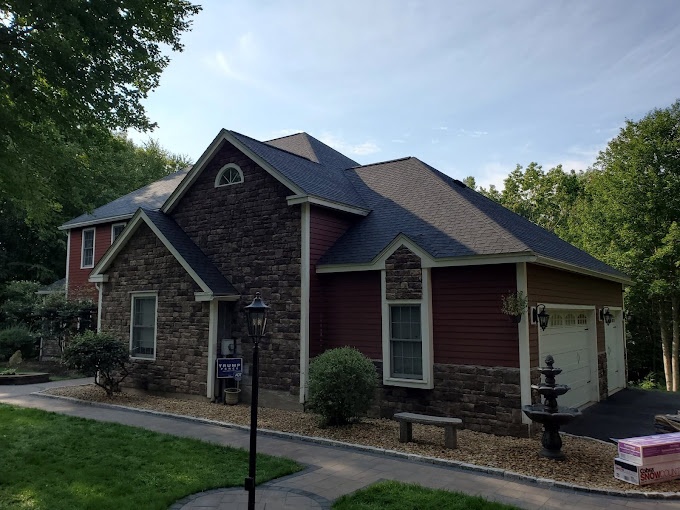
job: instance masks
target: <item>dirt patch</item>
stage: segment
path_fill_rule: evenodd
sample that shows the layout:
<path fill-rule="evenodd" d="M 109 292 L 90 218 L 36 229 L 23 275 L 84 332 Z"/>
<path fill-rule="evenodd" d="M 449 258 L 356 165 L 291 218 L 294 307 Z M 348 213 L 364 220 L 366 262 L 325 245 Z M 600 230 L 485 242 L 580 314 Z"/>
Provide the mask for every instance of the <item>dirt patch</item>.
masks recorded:
<path fill-rule="evenodd" d="M 616 455 L 616 446 L 582 438 L 562 437 L 567 461 L 557 462 L 539 458 L 536 454 L 540 448 L 540 437 L 530 438 L 503 437 L 466 430 L 458 431 L 458 449 L 452 450 L 443 448 L 443 428 L 418 425 L 413 426 L 413 443 L 402 444 L 398 440 L 398 424 L 392 420 L 380 419 L 366 419 L 352 426 L 320 428 L 318 417 L 314 414 L 261 408 L 258 413 L 258 427 L 332 439 L 346 442 L 459 461 L 478 465 L 504 469 L 531 476 L 551 479 L 579 485 L 609 489 L 672 492 L 680 492 L 680 480 L 639 487 L 613 479 L 613 460 Z M 88 400 L 205 418 L 242 425 L 249 425 L 250 409 L 247 405 L 228 406 L 206 402 L 179 399 L 132 393 L 121 393 L 109 399 L 101 388 L 92 385 L 52 389 L 48 393 Z"/>

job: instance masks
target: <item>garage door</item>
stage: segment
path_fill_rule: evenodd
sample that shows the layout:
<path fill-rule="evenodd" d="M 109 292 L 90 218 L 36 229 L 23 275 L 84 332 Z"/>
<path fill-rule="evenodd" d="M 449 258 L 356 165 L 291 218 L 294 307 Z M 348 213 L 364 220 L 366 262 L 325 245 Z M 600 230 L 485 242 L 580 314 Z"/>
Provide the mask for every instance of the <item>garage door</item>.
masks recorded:
<path fill-rule="evenodd" d="M 539 350 L 541 366 L 543 366 L 545 357 L 550 353 L 555 358 L 555 366 L 563 369 L 562 373 L 557 376 L 557 383 L 569 385 L 571 390 L 557 399 L 559 405 L 571 407 L 579 407 L 593 400 L 594 390 L 594 383 L 591 369 L 595 362 L 591 358 L 591 351 L 589 329 L 591 311 L 583 310 L 547 309 L 550 315 L 549 324 L 545 331 L 539 331 Z"/>

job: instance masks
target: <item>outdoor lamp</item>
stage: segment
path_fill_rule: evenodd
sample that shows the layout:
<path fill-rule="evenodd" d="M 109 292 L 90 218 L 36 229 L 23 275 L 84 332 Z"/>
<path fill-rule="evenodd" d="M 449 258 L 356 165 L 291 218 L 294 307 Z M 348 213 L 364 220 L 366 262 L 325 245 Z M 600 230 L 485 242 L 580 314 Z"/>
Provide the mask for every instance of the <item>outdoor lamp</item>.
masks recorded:
<path fill-rule="evenodd" d="M 265 333 L 267 321 L 266 314 L 269 307 L 262 301 L 260 292 L 257 292 L 255 297 L 251 304 L 245 307 L 249 336 L 253 338 L 255 342 L 258 342 Z"/>
<path fill-rule="evenodd" d="M 249 474 L 245 481 L 245 488 L 248 493 L 248 510 L 254 510 L 255 506 L 256 464 L 257 419 L 259 384 L 259 342 L 265 332 L 267 321 L 266 314 L 269 307 L 261 300 L 261 295 L 258 291 L 253 301 L 250 305 L 245 307 L 245 312 L 247 321 L 249 336 L 253 339 L 252 364 L 252 385 L 251 408 L 250 435 L 249 462 Z"/>
<path fill-rule="evenodd" d="M 538 304 L 533 310 L 533 320 L 538 323 L 542 330 L 546 329 L 548 325 L 550 315 L 545 312 L 546 308 L 544 304 Z"/>
<path fill-rule="evenodd" d="M 612 324 L 611 323 L 613 318 L 613 314 L 610 312 L 609 307 L 603 307 L 600 311 L 600 319 L 605 321 L 604 322 L 608 325 Z"/>

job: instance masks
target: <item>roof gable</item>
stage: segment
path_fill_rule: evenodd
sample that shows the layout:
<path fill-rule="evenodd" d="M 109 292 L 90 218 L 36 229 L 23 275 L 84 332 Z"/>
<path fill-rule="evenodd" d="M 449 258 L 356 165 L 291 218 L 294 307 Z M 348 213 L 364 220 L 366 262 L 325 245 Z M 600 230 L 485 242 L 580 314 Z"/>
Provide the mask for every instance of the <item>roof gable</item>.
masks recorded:
<path fill-rule="evenodd" d="M 163 243 L 199 286 L 204 293 L 221 296 L 232 296 L 237 297 L 239 293 L 200 249 L 177 224 L 172 218 L 158 211 L 139 209 L 130 222 L 97 264 L 90 275 L 90 281 L 105 281 L 105 273 L 118 255 L 142 223 L 146 224 Z"/>

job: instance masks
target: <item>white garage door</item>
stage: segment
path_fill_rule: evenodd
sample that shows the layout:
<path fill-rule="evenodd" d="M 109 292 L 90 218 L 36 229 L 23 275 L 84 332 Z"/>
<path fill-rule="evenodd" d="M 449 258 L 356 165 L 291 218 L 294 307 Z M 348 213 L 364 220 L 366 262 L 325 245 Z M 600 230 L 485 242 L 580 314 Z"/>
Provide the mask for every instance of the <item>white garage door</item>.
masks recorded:
<path fill-rule="evenodd" d="M 556 383 L 569 385 L 571 390 L 557 399 L 560 406 L 579 407 L 593 400 L 595 382 L 592 376 L 592 366 L 597 362 L 591 359 L 592 349 L 590 345 L 589 324 L 592 311 L 584 310 L 560 309 L 547 309 L 550 315 L 549 324 L 545 331 L 539 331 L 539 344 L 540 364 L 544 367 L 544 358 L 551 353 L 555 361 L 554 366 L 562 369 L 562 373 L 556 377 Z"/>

